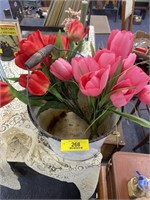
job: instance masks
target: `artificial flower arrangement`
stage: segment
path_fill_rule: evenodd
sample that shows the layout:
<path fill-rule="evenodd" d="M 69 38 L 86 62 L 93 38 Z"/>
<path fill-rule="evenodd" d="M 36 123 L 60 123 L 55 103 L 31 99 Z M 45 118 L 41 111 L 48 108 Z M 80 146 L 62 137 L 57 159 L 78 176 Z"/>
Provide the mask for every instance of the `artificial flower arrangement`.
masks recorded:
<path fill-rule="evenodd" d="M 69 24 L 66 35 L 61 35 L 60 30 L 57 35 L 44 35 L 38 30 L 28 35 L 28 37 L 19 42 L 19 50 L 16 55 L 15 60 L 16 67 L 19 67 L 25 70 L 25 73 L 15 77 L 5 79 L 5 81 L 0 81 L 0 92 L 1 96 L 0 107 L 10 103 L 15 98 L 17 98 L 24 103 L 40 107 L 38 114 L 50 108 L 57 109 L 65 109 L 74 113 L 88 124 L 87 130 L 91 129 L 90 139 L 94 138 L 98 136 L 97 128 L 104 122 L 111 113 L 114 113 L 150 129 L 150 123 L 144 119 L 130 114 L 118 109 L 123 107 L 132 100 L 132 98 L 136 95 L 139 100 L 145 104 L 150 105 L 150 86 L 149 84 L 150 78 L 142 69 L 135 65 L 136 55 L 131 53 L 134 39 L 134 37 L 132 33 L 128 31 L 113 30 L 110 34 L 107 43 L 106 48 L 100 49 L 95 52 L 91 47 L 91 56 L 89 55 L 85 57 L 81 54 L 83 42 L 85 37 L 88 32 L 90 27 L 84 28 L 83 24 L 77 19 L 75 19 Z M 30 69 L 27 70 L 26 62 L 37 52 L 48 45 L 52 46 L 51 51 L 42 60 Z M 12 86 L 11 81 L 18 82 L 23 89 L 19 91 Z M 84 106 L 79 102 L 79 93 L 82 99 L 85 99 L 86 111 Z"/>

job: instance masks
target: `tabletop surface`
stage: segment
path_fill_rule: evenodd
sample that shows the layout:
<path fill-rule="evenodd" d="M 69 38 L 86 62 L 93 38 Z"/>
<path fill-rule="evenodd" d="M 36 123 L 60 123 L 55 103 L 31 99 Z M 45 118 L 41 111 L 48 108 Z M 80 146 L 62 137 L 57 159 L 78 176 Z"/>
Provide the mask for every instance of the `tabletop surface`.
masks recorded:
<path fill-rule="evenodd" d="M 90 25 L 94 26 L 95 34 L 110 34 L 111 31 L 107 16 L 99 15 L 91 15 L 90 18 Z"/>

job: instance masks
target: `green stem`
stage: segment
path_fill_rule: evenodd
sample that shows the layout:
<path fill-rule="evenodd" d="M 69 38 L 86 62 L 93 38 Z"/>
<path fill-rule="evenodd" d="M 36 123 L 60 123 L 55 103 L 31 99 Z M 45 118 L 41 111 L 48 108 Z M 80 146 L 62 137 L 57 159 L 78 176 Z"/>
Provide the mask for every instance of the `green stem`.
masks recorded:
<path fill-rule="evenodd" d="M 91 126 L 87 126 L 89 127 L 85 130 L 84 135 L 93 125 L 96 126 L 94 125 L 96 122 L 97 121 L 107 112 L 109 108 L 105 110 L 104 110 L 101 115 L 100 115 L 89 125 Z M 91 137 L 93 137 L 94 133 L 93 133 L 92 132 Z M 97 133 L 98 132 L 95 133 L 96 135 Z"/>
<path fill-rule="evenodd" d="M 81 15 L 80 20 L 85 27 L 85 25 L 86 18 L 88 7 L 88 2 L 84 0 L 82 0 L 81 7 Z"/>

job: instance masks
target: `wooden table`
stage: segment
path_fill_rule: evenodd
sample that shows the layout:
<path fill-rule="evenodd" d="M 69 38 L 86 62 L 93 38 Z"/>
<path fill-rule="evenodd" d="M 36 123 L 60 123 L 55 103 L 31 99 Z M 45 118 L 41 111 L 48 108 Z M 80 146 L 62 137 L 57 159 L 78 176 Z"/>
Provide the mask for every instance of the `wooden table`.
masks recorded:
<path fill-rule="evenodd" d="M 91 15 L 90 18 L 90 25 L 94 26 L 95 34 L 110 34 L 111 31 L 109 23 L 107 16 L 103 15 L 105 16 L 101 15 Z"/>
<path fill-rule="evenodd" d="M 127 187 L 128 182 L 131 178 L 136 176 L 136 170 L 138 171 L 145 176 L 149 178 L 150 178 L 150 155 L 148 154 L 135 153 L 121 152 L 115 152 L 117 153 L 113 154 L 112 161 L 112 166 L 109 167 L 105 165 L 102 166 L 101 169 L 99 180 L 99 184 L 98 189 L 99 199 L 106 199 L 104 200 L 111 199 L 120 200 L 127 199 L 125 200 L 130 199 L 128 193 L 128 185 Z"/>

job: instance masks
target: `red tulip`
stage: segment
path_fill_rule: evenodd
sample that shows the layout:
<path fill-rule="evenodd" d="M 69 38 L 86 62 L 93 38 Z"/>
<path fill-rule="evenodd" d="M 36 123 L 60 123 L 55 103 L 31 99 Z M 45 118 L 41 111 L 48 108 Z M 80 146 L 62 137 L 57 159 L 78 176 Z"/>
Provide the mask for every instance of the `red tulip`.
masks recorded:
<path fill-rule="evenodd" d="M 94 58 L 97 62 L 99 65 L 100 69 L 103 68 L 108 68 L 106 67 L 110 66 L 110 75 L 108 76 L 112 77 L 115 72 L 118 66 L 119 62 L 121 59 L 121 58 L 119 55 L 118 57 L 114 54 L 116 53 L 110 52 L 112 51 L 105 49 L 101 49 L 103 50 L 99 50 L 95 53 Z"/>
<path fill-rule="evenodd" d="M 65 60 L 61 58 L 60 58 L 54 62 L 50 67 L 50 72 L 54 75 L 59 79 L 63 81 L 66 81 L 72 78 L 73 77 L 72 72 L 72 67 L 69 62 L 68 62 Z"/>
<path fill-rule="evenodd" d="M 28 74 L 21 74 L 18 81 L 21 86 L 25 88 L 27 87 L 27 80 Z M 29 76 L 30 78 L 30 75 Z M 28 79 L 29 79 L 29 78 L 28 77 Z"/>
<path fill-rule="evenodd" d="M 38 30 L 36 31 L 35 31 L 31 34 L 28 35 L 27 39 L 25 39 L 19 42 L 19 48 L 20 50 L 16 53 L 15 64 L 19 67 L 23 69 L 26 69 L 25 63 L 31 56 L 42 48 L 48 45 L 49 44 L 54 44 L 56 39 L 56 35 L 42 35 L 40 31 Z M 67 37 L 63 36 L 62 35 L 62 40 L 64 47 L 64 49 L 68 49 L 68 41 Z M 44 59 L 44 64 L 45 62 L 46 66 L 50 66 L 50 57 L 48 56 Z M 37 65 L 31 70 L 34 70 L 41 67 L 41 63 Z"/>
<path fill-rule="evenodd" d="M 140 101 L 147 105 L 150 105 L 150 85 L 146 85 L 138 94 L 138 97 Z"/>
<path fill-rule="evenodd" d="M 134 34 L 133 36 L 132 32 L 123 30 L 124 31 L 117 30 L 113 30 L 110 35 L 107 42 L 107 49 L 108 49 L 115 53 L 117 57 L 118 56 L 121 56 L 123 60 L 124 59 L 127 58 L 127 57 L 130 53 L 132 50 L 134 38 Z"/>
<path fill-rule="evenodd" d="M 28 76 L 27 74 L 22 74 L 19 78 L 19 83 L 22 87 L 26 88 L 28 84 L 28 90 L 30 94 L 39 96 L 44 95 L 47 91 L 49 87 L 50 83 L 49 79 L 48 79 L 42 71 L 36 70 L 30 75 L 29 76 L 29 78 L 27 78 Z M 27 81 L 28 79 L 28 83 L 27 85 Z"/>
<path fill-rule="evenodd" d="M 75 42 L 81 41 L 89 31 L 89 27 L 87 27 L 84 33 L 84 28 L 83 24 L 78 20 L 76 19 L 72 21 L 69 25 L 67 35 L 69 39 Z"/>
<path fill-rule="evenodd" d="M 6 105 L 12 101 L 15 97 L 13 95 L 7 83 L 0 81 L 0 107 L 2 107 Z"/>
<path fill-rule="evenodd" d="M 99 70 L 100 68 L 98 64 L 92 57 L 88 56 L 89 57 L 76 57 L 72 58 L 71 62 L 73 70 L 73 75 L 76 81 L 79 82 L 81 76 L 85 74 L 86 73 Z"/>
<path fill-rule="evenodd" d="M 109 69 L 101 69 L 101 70 L 94 72 L 90 72 L 83 75 L 80 79 L 79 86 L 80 84 L 80 89 L 83 94 L 87 96 L 97 96 L 101 94 L 107 83 L 109 74 Z"/>

